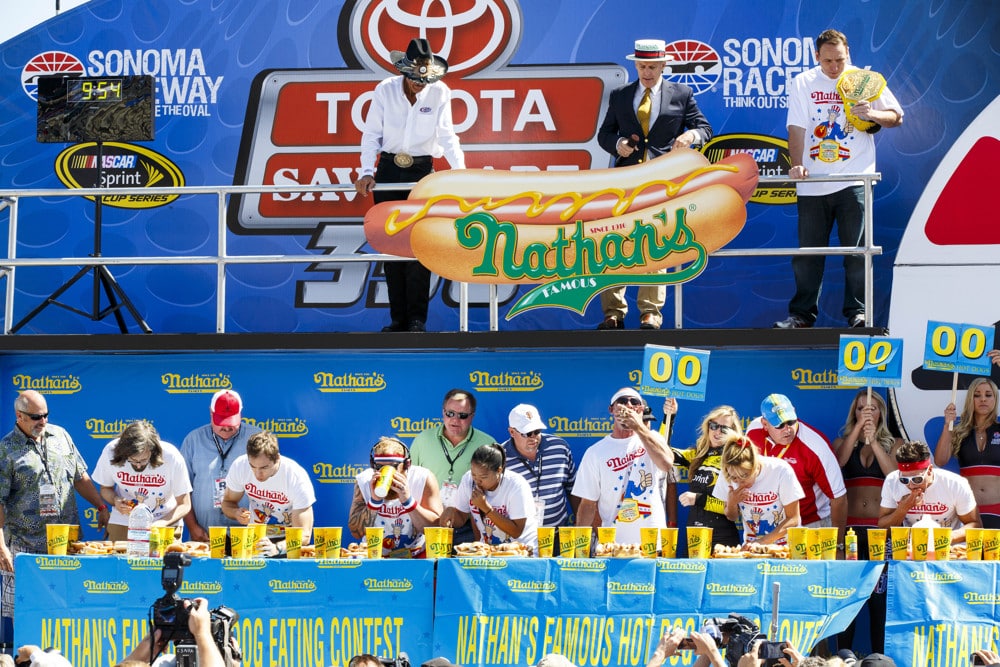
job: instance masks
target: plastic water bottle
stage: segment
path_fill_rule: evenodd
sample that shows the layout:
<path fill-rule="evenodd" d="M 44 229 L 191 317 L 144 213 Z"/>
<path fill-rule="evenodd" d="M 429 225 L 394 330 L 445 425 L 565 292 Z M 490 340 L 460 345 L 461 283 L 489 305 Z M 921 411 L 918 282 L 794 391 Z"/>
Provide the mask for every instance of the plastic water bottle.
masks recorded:
<path fill-rule="evenodd" d="M 141 557 L 148 558 L 150 554 L 150 529 L 153 522 L 153 513 L 146 504 L 140 502 L 132 511 L 129 516 L 128 533 L 128 548 L 127 552 L 130 557 Z"/>

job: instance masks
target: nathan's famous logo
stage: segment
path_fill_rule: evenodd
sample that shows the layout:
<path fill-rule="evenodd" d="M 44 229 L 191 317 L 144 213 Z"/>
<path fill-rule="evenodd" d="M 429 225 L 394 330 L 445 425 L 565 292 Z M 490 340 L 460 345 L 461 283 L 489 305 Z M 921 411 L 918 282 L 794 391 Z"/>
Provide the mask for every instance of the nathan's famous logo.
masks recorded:
<path fill-rule="evenodd" d="M 444 278 L 460 282 L 541 285 L 522 297 L 508 312 L 507 319 L 535 307 L 556 306 L 583 313 L 591 299 L 605 288 L 633 284 L 677 284 L 694 278 L 705 269 L 708 254 L 724 246 L 740 232 L 746 220 L 746 205 L 758 181 L 757 167 L 750 155 L 736 154 L 712 164 L 700 152 L 678 148 L 664 156 L 635 166 L 565 173 L 529 173 L 495 170 L 449 170 L 430 174 L 417 183 L 406 200 L 381 203 L 369 209 L 363 225 L 370 244 L 380 252 L 413 257 Z M 670 274 L 656 272 L 678 266 Z"/>
<path fill-rule="evenodd" d="M 246 571 L 261 570 L 268 566 L 268 560 L 263 558 L 247 558 L 243 559 L 227 558 L 222 560 L 223 570 L 238 571 Z"/>
<path fill-rule="evenodd" d="M 656 562 L 657 571 L 665 573 L 676 573 L 701 574 L 707 571 L 707 564 L 702 560 L 697 560 L 691 561 L 668 559 L 661 559 Z"/>
<path fill-rule="evenodd" d="M 854 389 L 857 387 L 838 384 L 838 374 L 836 370 L 825 369 L 821 371 L 817 370 L 802 368 L 797 368 L 792 370 L 792 379 L 796 384 L 796 388 L 802 390 Z"/>
<path fill-rule="evenodd" d="M 95 439 L 112 439 L 117 438 L 128 425 L 135 420 L 122 418 L 105 420 L 100 418 L 93 417 L 85 419 L 85 427 L 90 436 Z"/>
<path fill-rule="evenodd" d="M 218 581 L 184 581 L 179 592 L 184 595 L 198 596 L 210 594 L 217 594 L 222 592 L 222 584 Z"/>
<path fill-rule="evenodd" d="M 532 580 L 508 579 L 507 586 L 510 591 L 516 593 L 555 593 L 558 587 L 555 582 L 539 580 Z"/>
<path fill-rule="evenodd" d="M 962 598 L 968 605 L 986 605 L 995 606 L 1000 604 L 1000 594 L 992 593 L 982 593 L 969 591 L 963 594 Z"/>
<path fill-rule="evenodd" d="M 706 591 L 711 595 L 722 595 L 751 596 L 757 594 L 757 589 L 754 585 L 750 584 L 714 583 L 706 584 Z"/>
<path fill-rule="evenodd" d="M 603 572 L 607 570 L 607 563 L 606 559 L 582 559 L 556 558 L 555 561 L 558 568 L 562 571 L 578 571 Z"/>
<path fill-rule="evenodd" d="M 296 438 L 304 436 L 309 433 L 309 428 L 305 420 L 301 418 L 271 418 L 258 420 L 258 419 L 244 417 L 244 422 L 258 427 L 272 433 L 277 437 L 282 438 Z"/>
<path fill-rule="evenodd" d="M 317 482 L 322 483 L 337 483 L 354 484 L 356 476 L 368 468 L 368 464 L 362 465 L 349 464 L 337 465 L 329 463 L 318 462 L 312 465 L 312 472 Z"/>
<path fill-rule="evenodd" d="M 172 394 L 186 394 L 213 393 L 225 389 L 232 389 L 232 382 L 230 376 L 224 373 L 201 373 L 186 375 L 182 375 L 174 373 L 166 373 L 161 376 L 161 382 L 166 388 L 166 392 Z"/>
<path fill-rule="evenodd" d="M 787 140 L 765 135 L 749 134 L 727 134 L 714 137 L 702 148 L 703 154 L 714 163 L 738 153 L 745 153 L 754 159 L 760 177 L 783 177 L 788 175 L 791 164 L 788 152 Z M 750 199 L 752 203 L 775 205 L 791 204 L 796 202 L 796 188 L 792 182 L 759 184 Z"/>
<path fill-rule="evenodd" d="M 547 421 L 553 435 L 564 438 L 575 437 L 602 437 L 611 432 L 615 421 L 610 415 L 598 418 L 590 417 L 574 418 L 558 415 L 548 417 Z"/>
<path fill-rule="evenodd" d="M 482 392 L 517 391 L 533 391 L 541 388 L 543 384 L 541 374 L 535 371 L 526 371 L 522 372 L 508 371 L 493 373 L 486 371 L 472 371 L 469 375 L 469 379 L 475 390 Z"/>
<path fill-rule="evenodd" d="M 776 562 L 772 562 L 763 560 L 757 563 L 757 568 L 758 572 L 768 575 L 792 575 L 799 576 L 808 574 L 808 569 L 805 565 L 799 564 Z"/>
<path fill-rule="evenodd" d="M 404 578 L 373 578 L 366 578 L 363 583 L 366 589 L 370 592 L 405 592 L 414 589 L 411 580 Z"/>
<path fill-rule="evenodd" d="M 364 393 L 384 390 L 387 386 L 385 377 L 382 373 L 372 372 L 363 373 L 359 372 L 335 374 L 328 372 L 318 372 L 313 374 L 313 381 L 319 391 L 325 393 L 360 392 Z"/>
<path fill-rule="evenodd" d="M 717 52 L 709 45 L 697 40 L 684 39 L 667 44 L 665 52 L 673 58 L 667 61 L 664 71 L 665 77 L 670 81 L 690 86 L 696 95 L 710 90 L 718 81 L 721 71 L 720 58 Z"/>
<path fill-rule="evenodd" d="M 182 49 L 91 50 L 85 57 L 86 64 L 73 54 L 60 51 L 46 51 L 33 56 L 23 67 L 21 80 L 24 91 L 32 100 L 37 100 L 37 76 L 62 74 L 70 76 L 112 77 L 146 75 L 155 77 L 158 97 L 155 108 L 155 116 L 210 117 L 210 106 L 219 103 L 218 93 L 223 82 L 224 76 L 212 76 L 207 68 L 200 48 Z"/>
<path fill-rule="evenodd" d="M 507 566 L 507 559 L 501 558 L 477 557 L 459 557 L 458 561 L 463 570 L 494 570 L 505 569 Z"/>
<path fill-rule="evenodd" d="M 421 418 L 417 419 L 401 416 L 397 416 L 390 419 L 390 426 L 397 437 L 402 438 L 410 438 L 414 437 L 421 432 L 428 429 L 435 429 L 443 424 L 441 418 Z"/>
<path fill-rule="evenodd" d="M 78 393 L 82 387 L 79 377 L 72 375 L 52 375 L 34 376 L 23 374 L 17 374 L 12 377 L 12 384 L 19 392 L 34 390 L 44 394 L 69 394 Z"/>
<path fill-rule="evenodd" d="M 90 594 L 121 594 L 128 593 L 130 589 L 126 581 L 103 581 L 87 580 L 83 582 L 84 590 Z"/>
<path fill-rule="evenodd" d="M 62 556 L 54 558 L 44 555 L 35 556 L 35 564 L 41 570 L 75 570 L 81 568 L 81 563 L 79 558 Z"/>
<path fill-rule="evenodd" d="M 652 595 L 655 591 L 655 585 L 652 583 L 628 582 L 610 581 L 607 584 L 607 590 L 609 594 Z"/>
<path fill-rule="evenodd" d="M 136 209 L 153 208 L 165 205 L 177 199 L 180 194 L 155 194 L 156 187 L 181 187 L 185 185 L 183 173 L 172 161 L 157 152 L 137 145 L 115 142 L 104 142 L 100 151 L 95 141 L 73 145 L 65 149 L 56 158 L 55 171 L 61 182 L 70 188 L 149 188 L 149 194 L 110 194 L 101 196 L 103 204 L 121 208 Z M 86 199 L 95 200 L 92 195 Z"/>
<path fill-rule="evenodd" d="M 851 598 L 856 592 L 857 588 L 848 588 L 829 586 L 811 585 L 807 587 L 808 593 L 814 598 L 847 599 Z"/>
<path fill-rule="evenodd" d="M 268 583 L 270 590 L 275 593 L 311 593 L 316 591 L 316 583 L 311 580 L 289 580 L 271 579 Z"/>
<path fill-rule="evenodd" d="M 916 583 L 939 584 L 947 584 L 958 583 L 964 580 L 960 574 L 953 572 L 935 572 L 915 571 L 910 573 L 911 579 Z"/>

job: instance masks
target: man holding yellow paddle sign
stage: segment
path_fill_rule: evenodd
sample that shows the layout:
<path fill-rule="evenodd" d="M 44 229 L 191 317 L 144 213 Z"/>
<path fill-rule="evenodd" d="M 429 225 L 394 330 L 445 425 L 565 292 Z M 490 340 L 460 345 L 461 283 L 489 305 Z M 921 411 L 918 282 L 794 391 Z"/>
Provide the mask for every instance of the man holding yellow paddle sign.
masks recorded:
<path fill-rule="evenodd" d="M 789 87 L 787 123 L 791 178 L 798 180 L 821 175 L 875 173 L 875 146 L 873 134 L 880 129 L 900 126 L 904 112 L 879 73 L 851 66 L 847 37 L 837 30 L 826 30 L 815 40 L 819 65 L 797 76 Z M 823 247 L 829 245 L 829 236 L 836 221 L 840 246 L 853 247 L 864 245 L 864 195 L 862 182 L 800 182 L 797 183 L 799 247 Z M 797 290 L 789 305 L 789 317 L 774 324 L 775 328 L 811 328 L 817 319 L 819 296 L 826 256 L 793 256 L 792 264 Z M 865 325 L 864 280 L 864 257 L 859 255 L 844 256 L 845 286 L 843 314 L 851 328 Z"/>

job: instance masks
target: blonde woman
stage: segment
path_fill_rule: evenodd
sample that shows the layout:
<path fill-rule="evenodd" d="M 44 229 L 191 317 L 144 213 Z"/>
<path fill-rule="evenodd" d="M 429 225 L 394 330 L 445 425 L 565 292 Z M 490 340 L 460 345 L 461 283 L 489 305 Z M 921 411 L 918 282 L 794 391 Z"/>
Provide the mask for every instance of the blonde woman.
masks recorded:
<path fill-rule="evenodd" d="M 724 445 L 720 461 L 722 472 L 714 488 L 713 496 L 725 502 L 726 517 L 734 521 L 742 519 L 745 543 L 755 542 L 761 544 L 784 544 L 788 527 L 800 526 L 799 501 L 805 495 L 794 471 L 788 463 L 780 458 L 762 456 L 751 441 L 745 437 L 733 437 Z"/>
<path fill-rule="evenodd" d="M 956 406 L 952 403 L 947 406 L 944 413 L 945 422 L 935 449 L 934 462 L 939 467 L 945 466 L 953 455 L 958 460 L 961 475 L 967 479 L 973 491 L 984 527 L 991 528 L 1000 528 L 1000 438 L 1000 426 L 997 422 L 998 408 L 998 387 L 988 378 L 980 377 L 974 379 L 969 385 L 960 419 L 951 432 L 947 427 L 956 419 Z"/>
<path fill-rule="evenodd" d="M 686 449 L 672 448 L 674 455 L 674 465 L 688 469 L 689 490 L 678 497 L 679 502 L 688 508 L 686 527 L 713 527 L 713 543 L 739 547 L 741 540 L 738 525 L 726 517 L 724 502 L 711 495 L 720 474 L 720 459 L 724 445 L 731 436 L 743 436 L 740 418 L 735 409 L 727 404 L 715 408 L 705 415 L 697 431 L 698 435 L 693 447 Z M 667 398 L 663 408 L 664 415 L 674 415 L 678 412 L 676 399 Z"/>

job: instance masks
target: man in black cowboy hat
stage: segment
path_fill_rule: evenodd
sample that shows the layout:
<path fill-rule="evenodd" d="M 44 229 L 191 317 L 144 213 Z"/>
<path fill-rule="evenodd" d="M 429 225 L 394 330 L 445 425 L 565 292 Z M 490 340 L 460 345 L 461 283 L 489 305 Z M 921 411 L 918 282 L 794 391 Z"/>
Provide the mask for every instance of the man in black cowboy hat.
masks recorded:
<path fill-rule="evenodd" d="M 638 79 L 610 93 L 606 116 L 598 132 L 599 145 L 614 157 L 614 167 L 637 164 L 669 152 L 673 148 L 689 147 L 707 142 L 712 136 L 712 128 L 695 101 L 692 89 L 684 85 L 663 81 L 665 63 L 673 58 L 666 51 L 665 40 L 641 39 L 635 42 L 634 53 L 625 57 L 635 62 Z M 640 313 L 640 329 L 659 329 L 662 322 L 661 308 L 665 302 L 666 288 L 663 284 L 639 286 L 636 305 Z M 628 308 L 625 296 L 626 287 L 607 288 L 600 296 L 604 319 L 597 329 L 623 329 L 625 316 Z"/>
<path fill-rule="evenodd" d="M 433 171 L 432 158 L 444 156 L 452 168 L 465 169 L 464 156 L 452 122 L 450 89 L 440 80 L 449 70 L 446 60 L 434 54 L 426 39 L 416 38 L 409 43 L 406 52 L 392 51 L 389 58 L 402 75 L 385 79 L 376 86 L 368 112 L 361 142 L 361 175 L 355 183 L 356 190 L 363 198 L 373 192 L 374 203 L 404 199 L 410 194 L 399 190 L 377 191 L 374 184 L 415 182 Z M 385 263 L 384 269 L 389 299 L 391 323 L 381 330 L 387 332 L 406 331 L 425 332 L 430 288 L 430 271 L 417 261 Z"/>

